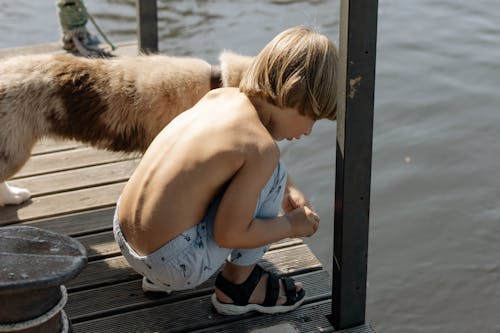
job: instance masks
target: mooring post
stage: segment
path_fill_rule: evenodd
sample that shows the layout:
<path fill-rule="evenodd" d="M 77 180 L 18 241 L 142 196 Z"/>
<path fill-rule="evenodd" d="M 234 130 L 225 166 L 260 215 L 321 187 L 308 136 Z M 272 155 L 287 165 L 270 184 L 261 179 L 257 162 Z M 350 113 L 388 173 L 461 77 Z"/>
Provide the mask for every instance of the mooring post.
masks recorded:
<path fill-rule="evenodd" d="M 158 42 L 158 25 L 157 4 L 157 0 L 136 0 L 137 16 L 137 26 L 139 46 L 139 51 L 147 53 L 155 53 L 159 51 Z"/>
<path fill-rule="evenodd" d="M 76 276 L 85 267 L 87 260 L 85 248 L 77 241 L 69 237 L 38 228 L 26 226 L 0 227 L 0 332 L 39 333 L 65 333 L 71 331 L 71 324 L 63 309 L 67 299 L 66 289 L 63 284 Z"/>
<path fill-rule="evenodd" d="M 339 86 L 339 97 L 337 125 L 335 195 L 332 306 L 331 322 L 336 330 L 354 327 L 365 323 L 367 268 L 372 147 L 376 48 L 378 0 L 341 0 L 340 5 Z"/>

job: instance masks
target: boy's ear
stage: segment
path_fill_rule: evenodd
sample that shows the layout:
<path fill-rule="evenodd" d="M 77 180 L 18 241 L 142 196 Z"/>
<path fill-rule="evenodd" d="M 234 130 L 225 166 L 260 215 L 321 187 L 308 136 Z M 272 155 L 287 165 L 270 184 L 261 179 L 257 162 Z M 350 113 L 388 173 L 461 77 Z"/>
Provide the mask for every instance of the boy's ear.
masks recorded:
<path fill-rule="evenodd" d="M 238 87 L 243 76 L 246 71 L 250 66 L 254 60 L 254 56 L 248 56 L 240 55 L 228 50 L 224 50 L 219 57 L 222 75 L 221 74 L 222 82 L 224 87 Z"/>

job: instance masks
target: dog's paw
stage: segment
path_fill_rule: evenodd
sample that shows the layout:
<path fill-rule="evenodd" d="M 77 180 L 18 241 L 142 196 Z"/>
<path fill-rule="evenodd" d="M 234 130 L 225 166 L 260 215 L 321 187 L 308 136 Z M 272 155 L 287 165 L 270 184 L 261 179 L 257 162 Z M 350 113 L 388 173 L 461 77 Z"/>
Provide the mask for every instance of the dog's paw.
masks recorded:
<path fill-rule="evenodd" d="M 31 196 L 31 193 L 26 189 L 20 188 L 13 186 L 8 185 L 8 184 L 4 182 L 0 184 L 0 206 L 9 205 L 16 205 L 28 200 Z"/>

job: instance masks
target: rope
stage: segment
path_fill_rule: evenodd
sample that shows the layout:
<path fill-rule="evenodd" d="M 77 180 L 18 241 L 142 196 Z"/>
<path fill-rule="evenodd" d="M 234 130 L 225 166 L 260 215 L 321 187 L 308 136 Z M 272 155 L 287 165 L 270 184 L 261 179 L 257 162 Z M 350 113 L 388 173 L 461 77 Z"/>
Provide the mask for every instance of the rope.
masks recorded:
<path fill-rule="evenodd" d="M 64 310 L 62 310 L 61 313 L 62 326 L 61 331 L 60 333 L 69 333 L 70 331 L 70 325 L 69 320 Z"/>
<path fill-rule="evenodd" d="M 93 17 L 88 12 L 82 0 L 58 0 L 57 3 L 59 20 L 63 34 L 62 38 L 63 44 L 63 48 L 67 50 L 79 53 L 85 56 L 110 56 L 109 52 L 99 48 L 99 40 L 90 34 L 85 27 L 89 19 L 93 24 L 99 33 L 114 51 L 117 47 L 111 42 L 97 24 Z"/>
<path fill-rule="evenodd" d="M 62 310 L 66 303 L 68 298 L 67 291 L 65 287 L 62 285 L 60 286 L 61 292 L 61 298 L 57 304 L 51 309 L 47 312 L 39 316 L 32 319 L 21 322 L 12 323 L 6 324 L 0 323 L 0 332 L 10 332 L 24 330 L 29 328 L 36 327 L 46 322 Z M 62 315 L 63 327 L 61 333 L 67 333 L 69 325 L 67 321 L 68 321 L 64 311 L 62 311 Z"/>

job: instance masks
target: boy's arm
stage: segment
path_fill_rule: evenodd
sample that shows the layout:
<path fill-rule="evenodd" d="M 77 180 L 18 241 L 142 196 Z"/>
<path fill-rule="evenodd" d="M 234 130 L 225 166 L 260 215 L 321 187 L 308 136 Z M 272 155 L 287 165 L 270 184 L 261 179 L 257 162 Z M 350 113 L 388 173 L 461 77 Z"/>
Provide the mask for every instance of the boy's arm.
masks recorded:
<path fill-rule="evenodd" d="M 289 237 L 295 237 L 310 236 L 317 230 L 319 219 L 316 214 L 306 207 L 296 209 L 285 215 L 269 219 L 259 219 L 253 217 L 260 192 L 273 172 L 278 162 L 279 152 L 276 147 L 251 156 L 247 156 L 242 166 L 231 180 L 222 198 L 218 208 L 214 224 L 214 237 L 219 246 L 226 248 L 255 248 Z"/>

